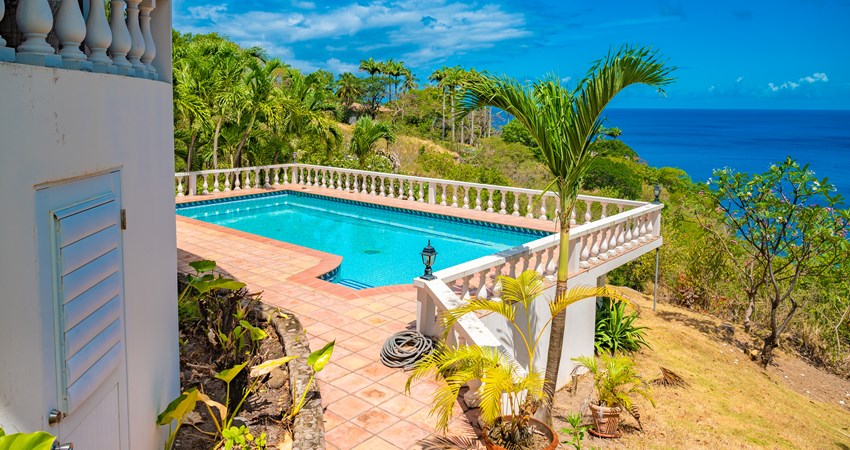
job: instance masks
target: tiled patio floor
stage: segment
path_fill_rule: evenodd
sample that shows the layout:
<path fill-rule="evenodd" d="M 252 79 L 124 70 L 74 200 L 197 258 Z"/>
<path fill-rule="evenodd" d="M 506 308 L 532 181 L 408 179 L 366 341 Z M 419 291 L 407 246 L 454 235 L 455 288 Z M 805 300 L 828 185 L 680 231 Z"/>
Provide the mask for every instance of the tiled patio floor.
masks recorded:
<path fill-rule="evenodd" d="M 246 283 L 252 292 L 262 291 L 264 302 L 295 312 L 306 330 L 312 350 L 331 340 L 337 341 L 332 361 L 318 376 L 325 412 L 326 441 L 329 449 L 399 449 L 418 448 L 417 442 L 434 432 L 435 419 L 428 417 L 435 382 L 424 381 L 414 385 L 409 396 L 403 392 L 407 374 L 400 370 L 387 368 L 378 359 L 383 342 L 395 332 L 415 327 L 416 293 L 412 285 L 395 286 L 356 291 L 314 278 L 340 262 L 336 256 L 177 216 L 178 269 L 189 272 L 188 262 L 201 258 L 215 260 L 221 270 Z M 454 418 L 447 434 L 471 436 L 473 432 L 466 417 L 458 404 Z M 548 227 L 544 222 L 500 215 L 519 224 L 525 221 Z M 445 212 L 440 206 L 418 204 L 424 211 Z M 314 188 L 310 191 L 323 193 L 328 190 Z M 465 216 L 474 212 L 460 210 Z M 479 212 L 475 212 L 479 218 L 487 217 Z"/>

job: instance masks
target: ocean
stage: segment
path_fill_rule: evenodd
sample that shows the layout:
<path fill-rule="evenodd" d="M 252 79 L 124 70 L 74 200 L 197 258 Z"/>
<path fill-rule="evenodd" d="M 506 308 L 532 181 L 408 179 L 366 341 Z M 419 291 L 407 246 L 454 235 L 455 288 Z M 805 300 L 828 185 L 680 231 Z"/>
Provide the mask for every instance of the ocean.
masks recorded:
<path fill-rule="evenodd" d="M 656 167 L 667 166 L 680 168 L 687 172 L 694 181 L 706 181 L 711 175 L 713 169 L 727 167 L 742 172 L 756 173 L 765 172 L 772 163 L 779 162 L 790 156 L 802 164 L 808 164 L 818 178 L 827 177 L 843 196 L 845 205 L 850 204 L 850 110 L 728 110 L 706 109 L 610 109 L 605 111 L 608 118 L 606 126 L 620 128 L 622 132 L 620 139 L 634 149 L 643 160 Z"/>

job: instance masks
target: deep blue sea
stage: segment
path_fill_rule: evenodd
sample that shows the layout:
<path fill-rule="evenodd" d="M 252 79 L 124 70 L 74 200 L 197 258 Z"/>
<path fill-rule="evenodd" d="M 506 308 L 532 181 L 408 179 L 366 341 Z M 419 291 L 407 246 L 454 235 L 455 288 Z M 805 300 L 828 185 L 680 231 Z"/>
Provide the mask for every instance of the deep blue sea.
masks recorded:
<path fill-rule="evenodd" d="M 818 110 L 727 110 L 705 109 L 608 109 L 606 126 L 619 128 L 624 132 L 620 138 L 637 152 L 639 156 L 655 167 L 668 166 L 682 168 L 696 181 L 706 181 L 711 175 L 713 169 L 727 167 L 740 171 L 753 173 L 766 171 L 772 163 L 784 160 L 789 155 L 802 164 L 808 164 L 819 178 L 828 177 L 842 195 L 846 204 L 850 203 L 850 110 L 832 111 Z"/>

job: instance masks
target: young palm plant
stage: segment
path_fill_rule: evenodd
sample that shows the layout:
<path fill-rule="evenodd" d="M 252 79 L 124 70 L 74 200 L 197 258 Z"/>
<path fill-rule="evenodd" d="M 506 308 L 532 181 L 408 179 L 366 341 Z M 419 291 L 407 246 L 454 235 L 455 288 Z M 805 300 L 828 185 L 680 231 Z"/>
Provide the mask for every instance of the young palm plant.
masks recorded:
<path fill-rule="evenodd" d="M 366 160 L 369 155 L 373 152 L 377 143 L 380 139 L 385 139 L 387 143 L 391 143 L 395 141 L 395 135 L 389 125 L 385 123 L 374 121 L 368 117 L 362 117 L 356 122 L 350 144 L 350 151 L 359 158 L 360 168 L 365 168 Z"/>
<path fill-rule="evenodd" d="M 416 366 L 407 382 L 406 389 L 416 380 L 432 375 L 445 382 L 434 394 L 431 414 L 437 416 L 437 429 L 444 431 L 448 426 L 460 389 L 469 382 L 477 380 L 482 383 L 478 391 L 482 421 L 485 425 L 485 439 L 500 441 L 496 443 L 507 448 L 523 448 L 532 438 L 531 417 L 545 398 L 543 373 L 535 369 L 536 353 L 540 340 L 551 322 L 551 317 L 534 333 L 532 303 L 546 290 L 543 278 L 535 271 L 529 269 L 515 278 L 499 276 L 502 287 L 502 299 L 473 298 L 467 304 L 444 313 L 440 318 L 444 330 L 443 341 L 460 318 L 467 314 L 477 312 L 489 312 L 501 315 L 517 331 L 529 359 L 521 364 L 498 348 L 471 345 L 451 346 L 441 343 L 435 351 L 423 358 Z M 577 287 L 563 292 L 553 300 L 547 300 L 552 317 L 572 304 L 589 297 L 609 297 L 628 301 L 610 286 L 600 287 Z M 503 410 L 503 401 L 508 410 Z"/>
<path fill-rule="evenodd" d="M 466 82 L 458 114 L 462 117 L 473 111 L 489 106 L 500 108 L 511 115 L 529 131 L 544 157 L 544 161 L 553 178 L 547 189 L 557 193 L 560 201 L 559 211 L 560 241 L 557 278 L 556 298 L 566 291 L 568 274 L 569 215 L 574 208 L 582 178 L 595 158 L 589 147 L 597 138 L 604 119 L 602 115 L 605 107 L 620 91 L 634 84 L 644 84 L 661 89 L 673 81 L 670 75 L 675 68 L 667 66 L 656 51 L 641 47 L 625 46 L 615 53 L 610 53 L 593 64 L 585 77 L 572 92 L 562 85 L 559 78 L 553 75 L 530 85 L 521 83 L 515 79 L 484 74 Z M 565 328 L 565 314 L 562 310 L 553 321 L 548 351 L 545 381 L 546 400 L 539 415 L 549 421 L 560 364 Z"/>

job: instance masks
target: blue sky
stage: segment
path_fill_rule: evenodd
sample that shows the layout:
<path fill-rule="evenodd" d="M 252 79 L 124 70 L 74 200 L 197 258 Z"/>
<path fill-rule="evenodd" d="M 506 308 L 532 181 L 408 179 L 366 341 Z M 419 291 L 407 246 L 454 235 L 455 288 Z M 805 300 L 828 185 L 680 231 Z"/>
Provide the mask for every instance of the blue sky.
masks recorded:
<path fill-rule="evenodd" d="M 509 1 L 401 0 L 394 1 L 226 0 L 174 0 L 174 27 L 183 32 L 219 32 L 244 45 L 258 45 L 285 62 L 306 71 L 325 69 L 334 72 L 355 71 L 361 58 L 404 60 L 423 82 L 440 65 L 459 65 L 524 79 L 536 79 L 553 72 L 571 85 L 583 76 L 590 64 L 613 47 L 631 43 L 655 46 L 678 68 L 677 79 L 664 98 L 649 88 L 629 89 L 616 99 L 615 107 L 636 107 L 792 109 L 850 109 L 850 0 L 742 1 L 681 2 L 673 1 Z"/>

